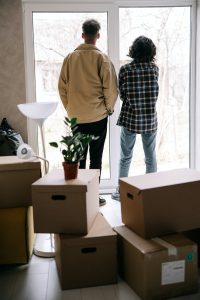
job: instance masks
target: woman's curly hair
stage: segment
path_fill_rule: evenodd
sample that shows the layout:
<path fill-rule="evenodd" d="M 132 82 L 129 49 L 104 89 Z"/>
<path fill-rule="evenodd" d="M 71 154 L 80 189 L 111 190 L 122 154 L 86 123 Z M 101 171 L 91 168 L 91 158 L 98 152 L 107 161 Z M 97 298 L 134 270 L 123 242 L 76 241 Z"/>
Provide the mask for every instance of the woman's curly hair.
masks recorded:
<path fill-rule="evenodd" d="M 130 47 L 128 56 L 130 56 L 136 62 L 153 62 L 155 59 L 156 51 L 156 47 L 151 39 L 148 38 L 144 36 L 139 36 L 139 37 L 135 39 L 133 43 Z"/>

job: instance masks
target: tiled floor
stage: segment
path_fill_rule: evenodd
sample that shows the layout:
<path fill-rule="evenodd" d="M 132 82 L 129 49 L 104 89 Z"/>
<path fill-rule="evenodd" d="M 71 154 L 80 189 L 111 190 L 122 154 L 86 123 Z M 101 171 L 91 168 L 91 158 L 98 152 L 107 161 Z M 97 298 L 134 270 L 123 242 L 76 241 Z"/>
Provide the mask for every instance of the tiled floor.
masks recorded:
<path fill-rule="evenodd" d="M 40 258 L 33 255 L 29 264 L 20 266 L 0 267 L 0 300 L 138 300 L 140 299 L 126 283 L 120 279 L 117 284 L 111 285 L 63 291 L 61 290 L 56 268 L 54 259 Z M 100 208 L 102 212 L 112 226 L 116 226 L 121 224 L 121 218 L 120 203 L 110 199 L 110 196 L 106 196 L 107 200 L 107 204 Z M 176 298 L 176 300 L 200 300 L 200 293 Z"/>

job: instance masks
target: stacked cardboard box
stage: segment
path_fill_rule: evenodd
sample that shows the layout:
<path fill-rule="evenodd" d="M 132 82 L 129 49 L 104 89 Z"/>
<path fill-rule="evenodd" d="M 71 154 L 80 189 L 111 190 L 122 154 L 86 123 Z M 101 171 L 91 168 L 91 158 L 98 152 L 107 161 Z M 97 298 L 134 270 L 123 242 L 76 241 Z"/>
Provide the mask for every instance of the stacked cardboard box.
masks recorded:
<path fill-rule="evenodd" d="M 0 264 L 6 264 L 27 263 L 32 253 L 35 236 L 33 228 L 33 218 L 31 192 L 31 184 L 41 176 L 41 169 L 40 162 L 35 160 L 34 161 L 30 160 L 26 161 L 19 159 L 15 156 L 2 156 L 0 159 L 0 188 L 1 192 L 0 201 L 0 238 L 1 242 L 0 253 Z"/>
<path fill-rule="evenodd" d="M 183 232 L 184 235 L 191 240 L 197 244 L 198 248 L 198 266 L 200 269 L 200 228 L 195 228 L 197 229 L 190 230 Z"/>
<path fill-rule="evenodd" d="M 105 219 L 99 212 L 99 170 L 79 170 L 77 179 L 65 181 L 64 178 L 63 170 L 54 170 L 37 181 L 32 186 L 33 207 L 34 219 L 34 227 L 36 232 L 45 233 L 54 233 L 55 241 L 55 258 L 62 289 L 68 289 L 86 287 L 113 283 L 117 281 L 116 233 L 112 229 Z"/>
<path fill-rule="evenodd" d="M 178 232 L 200 227 L 199 209 L 200 209 L 199 197 L 200 185 L 200 172 L 190 169 L 180 169 L 176 170 L 148 174 L 120 179 L 120 192 L 122 219 L 125 226 L 120 226 L 115 229 L 118 234 L 118 238 L 120 274 L 138 294 L 143 299 L 164 299 L 198 291 L 198 285 L 197 245 Z"/>
<path fill-rule="evenodd" d="M 0 209 L 0 237 L 1 241 L 0 254 L 0 264 L 18 264 L 27 263 L 32 255 L 35 236 L 33 226 L 33 217 L 32 206 L 27 207 L 7 208 Z"/>
<path fill-rule="evenodd" d="M 121 226 L 114 228 L 118 234 L 118 243 L 119 271 L 120 275 L 134 290 L 141 298 L 146 300 L 167 299 L 181 295 L 190 294 L 198 290 L 198 278 L 197 255 L 197 245 L 180 234 L 176 234 L 154 239 L 144 239 L 125 226 Z"/>
<path fill-rule="evenodd" d="M 53 171 L 44 176 L 40 179 L 33 183 L 32 188 L 33 207 L 34 219 L 34 228 L 36 233 L 54 233 L 77 234 L 87 234 L 93 223 L 99 209 L 98 198 L 99 174 L 99 170 L 79 170 L 78 177 L 77 179 L 65 181 L 64 177 L 63 170 L 53 170 Z"/>
<path fill-rule="evenodd" d="M 151 238 L 157 236 L 194 229 L 200 227 L 199 209 L 200 209 L 199 195 L 200 189 L 200 172 L 190 169 L 180 169 L 176 170 L 155 173 L 151 173 L 143 175 L 120 179 L 121 210 L 122 208 L 122 221 L 131 229 L 144 238 Z"/>
<path fill-rule="evenodd" d="M 117 283 L 117 259 L 116 234 L 100 213 L 98 213 L 92 227 L 87 235 L 83 236 L 66 235 L 62 234 L 56 234 L 55 237 L 56 263 L 62 288 L 65 289 L 81 288 L 85 287 Z"/>

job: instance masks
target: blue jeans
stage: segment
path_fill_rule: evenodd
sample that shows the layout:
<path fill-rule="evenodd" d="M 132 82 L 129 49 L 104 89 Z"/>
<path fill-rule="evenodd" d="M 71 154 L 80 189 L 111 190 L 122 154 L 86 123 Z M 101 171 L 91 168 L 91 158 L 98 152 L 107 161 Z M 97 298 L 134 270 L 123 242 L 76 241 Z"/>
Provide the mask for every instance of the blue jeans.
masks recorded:
<path fill-rule="evenodd" d="M 120 159 L 119 168 L 119 178 L 124 177 L 128 177 L 129 170 L 132 158 L 134 145 L 135 145 L 136 137 L 137 134 L 130 131 L 123 127 L 121 127 L 120 147 L 121 147 Z M 155 132 L 147 134 L 141 134 L 144 153 L 145 155 L 146 173 L 156 172 L 157 170 L 157 165 L 155 148 L 156 144 L 156 132 L 157 134 L 156 130 Z"/>

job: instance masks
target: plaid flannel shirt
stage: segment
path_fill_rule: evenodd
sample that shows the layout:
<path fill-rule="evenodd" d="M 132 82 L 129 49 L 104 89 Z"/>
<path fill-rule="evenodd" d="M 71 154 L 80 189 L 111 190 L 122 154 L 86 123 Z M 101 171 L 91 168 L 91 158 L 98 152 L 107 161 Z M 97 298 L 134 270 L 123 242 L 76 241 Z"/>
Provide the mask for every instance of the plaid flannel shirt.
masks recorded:
<path fill-rule="evenodd" d="M 122 126 L 132 132 L 137 133 L 151 133 L 157 130 L 157 120 L 156 103 L 159 89 L 158 82 L 159 68 L 153 63 L 136 63 L 132 62 L 121 67 L 119 73 L 119 85 L 120 99 L 123 101 L 121 111 L 116 125 Z"/>

